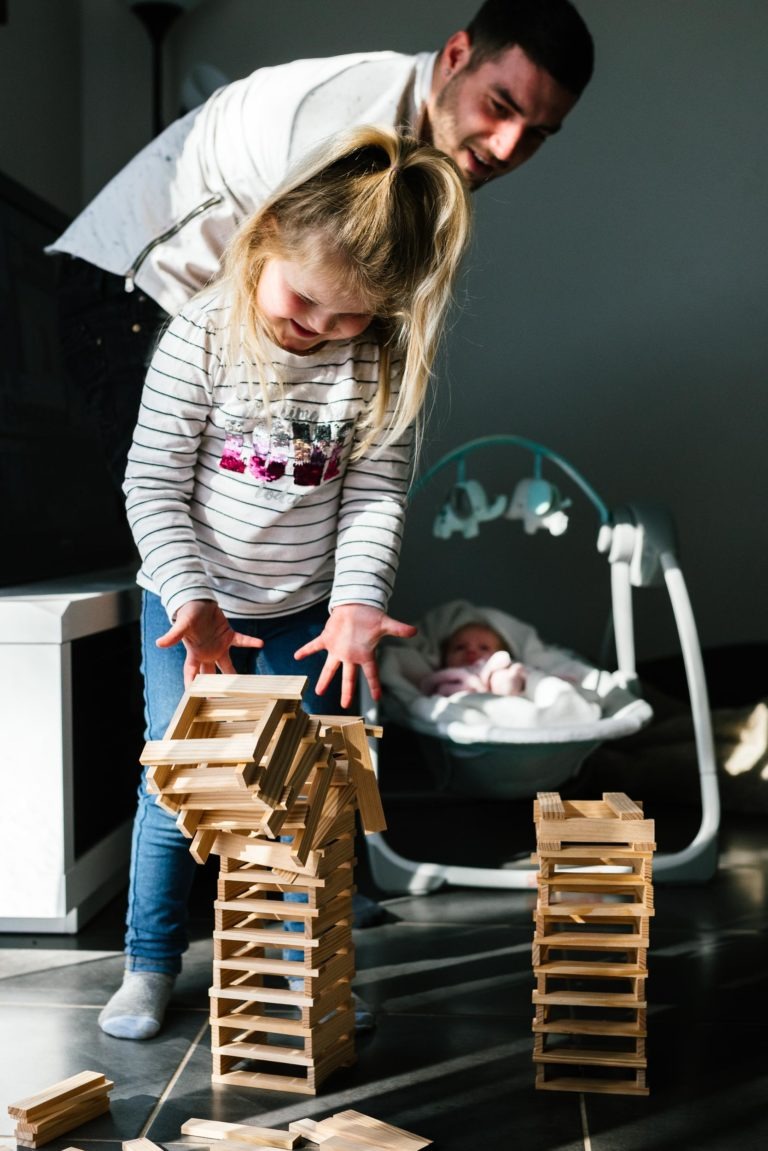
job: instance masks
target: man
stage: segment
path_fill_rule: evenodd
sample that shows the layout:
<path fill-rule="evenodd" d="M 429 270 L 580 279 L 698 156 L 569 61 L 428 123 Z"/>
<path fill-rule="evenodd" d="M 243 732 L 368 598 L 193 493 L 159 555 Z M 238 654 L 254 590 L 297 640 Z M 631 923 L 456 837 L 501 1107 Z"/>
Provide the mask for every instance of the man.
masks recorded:
<path fill-rule="evenodd" d="M 358 123 L 387 123 L 415 135 L 451 156 L 473 189 L 520 167 L 558 130 L 592 76 L 593 39 L 570 0 L 487 0 L 466 28 L 453 34 L 440 52 L 407 56 L 390 52 L 357 54 L 264 68 L 219 90 L 203 105 L 168 127 L 110 182 L 49 250 L 70 255 L 62 273 L 62 325 L 65 359 L 96 418 L 102 446 L 115 482 L 121 485 L 148 357 L 159 325 L 217 273 L 223 249 L 240 222 L 270 195 L 294 161 L 334 132 Z"/>

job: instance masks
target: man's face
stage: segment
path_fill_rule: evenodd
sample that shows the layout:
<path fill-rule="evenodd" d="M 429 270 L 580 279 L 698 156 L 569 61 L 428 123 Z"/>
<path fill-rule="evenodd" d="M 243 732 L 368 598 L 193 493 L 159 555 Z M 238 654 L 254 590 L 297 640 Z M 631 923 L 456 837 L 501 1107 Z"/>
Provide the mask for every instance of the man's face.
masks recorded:
<path fill-rule="evenodd" d="M 534 64 L 518 45 L 493 58 L 486 60 L 473 70 L 468 67 L 471 57 L 471 46 L 465 32 L 457 32 L 449 41 L 437 61 L 431 96 L 428 101 L 425 134 L 435 146 L 455 161 L 470 187 L 474 188 L 512 171 L 528 160 L 549 137 L 558 131 L 564 118 L 576 102 L 577 97 L 559 84 L 547 71 Z"/>

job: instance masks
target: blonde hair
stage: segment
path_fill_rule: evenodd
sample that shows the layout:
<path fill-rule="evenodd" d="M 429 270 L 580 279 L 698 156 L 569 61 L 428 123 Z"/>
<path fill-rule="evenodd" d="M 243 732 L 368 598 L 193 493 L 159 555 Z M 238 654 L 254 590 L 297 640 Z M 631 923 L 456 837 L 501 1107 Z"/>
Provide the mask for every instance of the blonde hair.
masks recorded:
<path fill-rule="evenodd" d="M 368 333 L 380 344 L 380 378 L 376 401 L 358 457 L 384 432 L 383 447 L 393 442 L 415 421 L 418 427 L 458 268 L 469 238 L 470 214 L 468 194 L 454 162 L 437 150 L 387 128 L 363 127 L 341 134 L 314 152 L 237 232 L 224 256 L 223 277 L 232 297 L 231 356 L 239 354 L 241 339 L 254 362 L 265 403 L 269 402 L 267 376 L 271 358 L 265 343 L 269 333 L 256 303 L 259 278 L 269 258 L 309 260 L 336 275 L 346 290 L 353 289 L 376 318 Z M 391 356 L 402 357 L 402 383 L 391 419 L 386 417 L 391 395 Z"/>

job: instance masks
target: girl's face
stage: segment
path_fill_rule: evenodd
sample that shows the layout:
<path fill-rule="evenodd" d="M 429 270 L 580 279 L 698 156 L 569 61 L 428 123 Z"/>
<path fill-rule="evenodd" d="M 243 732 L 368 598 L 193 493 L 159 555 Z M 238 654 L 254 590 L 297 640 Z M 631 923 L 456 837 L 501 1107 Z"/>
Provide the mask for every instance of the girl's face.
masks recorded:
<path fill-rule="evenodd" d="M 490 628 L 480 625 L 467 625 L 459 630 L 450 638 L 445 647 L 444 662 L 445 666 L 451 668 L 469 666 L 478 662 L 487 660 L 492 654 L 502 649 L 503 645 L 498 635 Z"/>
<path fill-rule="evenodd" d="M 258 282 L 256 300 L 258 308 L 270 328 L 273 341 L 286 351 L 305 355 L 328 342 L 350 340 L 364 332 L 374 318 L 355 291 L 339 286 L 337 272 L 277 257 L 269 257 L 265 264 Z"/>

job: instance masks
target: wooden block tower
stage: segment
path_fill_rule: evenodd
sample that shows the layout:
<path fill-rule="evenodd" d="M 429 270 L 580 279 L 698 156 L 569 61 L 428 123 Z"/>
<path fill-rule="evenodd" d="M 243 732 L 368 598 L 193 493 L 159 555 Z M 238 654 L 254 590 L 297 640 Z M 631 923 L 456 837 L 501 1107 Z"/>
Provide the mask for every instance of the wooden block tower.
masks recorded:
<path fill-rule="evenodd" d="M 211 852 L 221 857 L 215 913 L 213 986 L 210 991 L 214 1082 L 312 1094 L 335 1068 L 355 1062 L 354 1017 L 351 988 L 354 971 L 352 924 L 355 810 L 366 833 L 386 828 L 367 739 L 380 731 L 366 726 L 361 718 L 310 716 L 300 708 L 305 677 L 198 676 L 182 699 L 163 740 L 147 743 L 141 759 L 148 767 L 148 784 L 162 807 L 175 814 L 196 861 L 205 862 Z M 301 953 L 301 959 L 285 958 L 286 949 Z M 285 923 L 298 924 L 300 929 L 285 930 Z"/>
<path fill-rule="evenodd" d="M 558 793 L 540 793 L 534 804 L 539 870 L 533 956 L 535 980 L 534 1059 L 537 1089 L 646 1095 L 646 983 L 650 917 L 654 914 L 651 868 L 654 848 L 654 821 L 645 819 L 641 807 L 622 793 L 604 793 L 602 801 L 562 801 Z"/>

